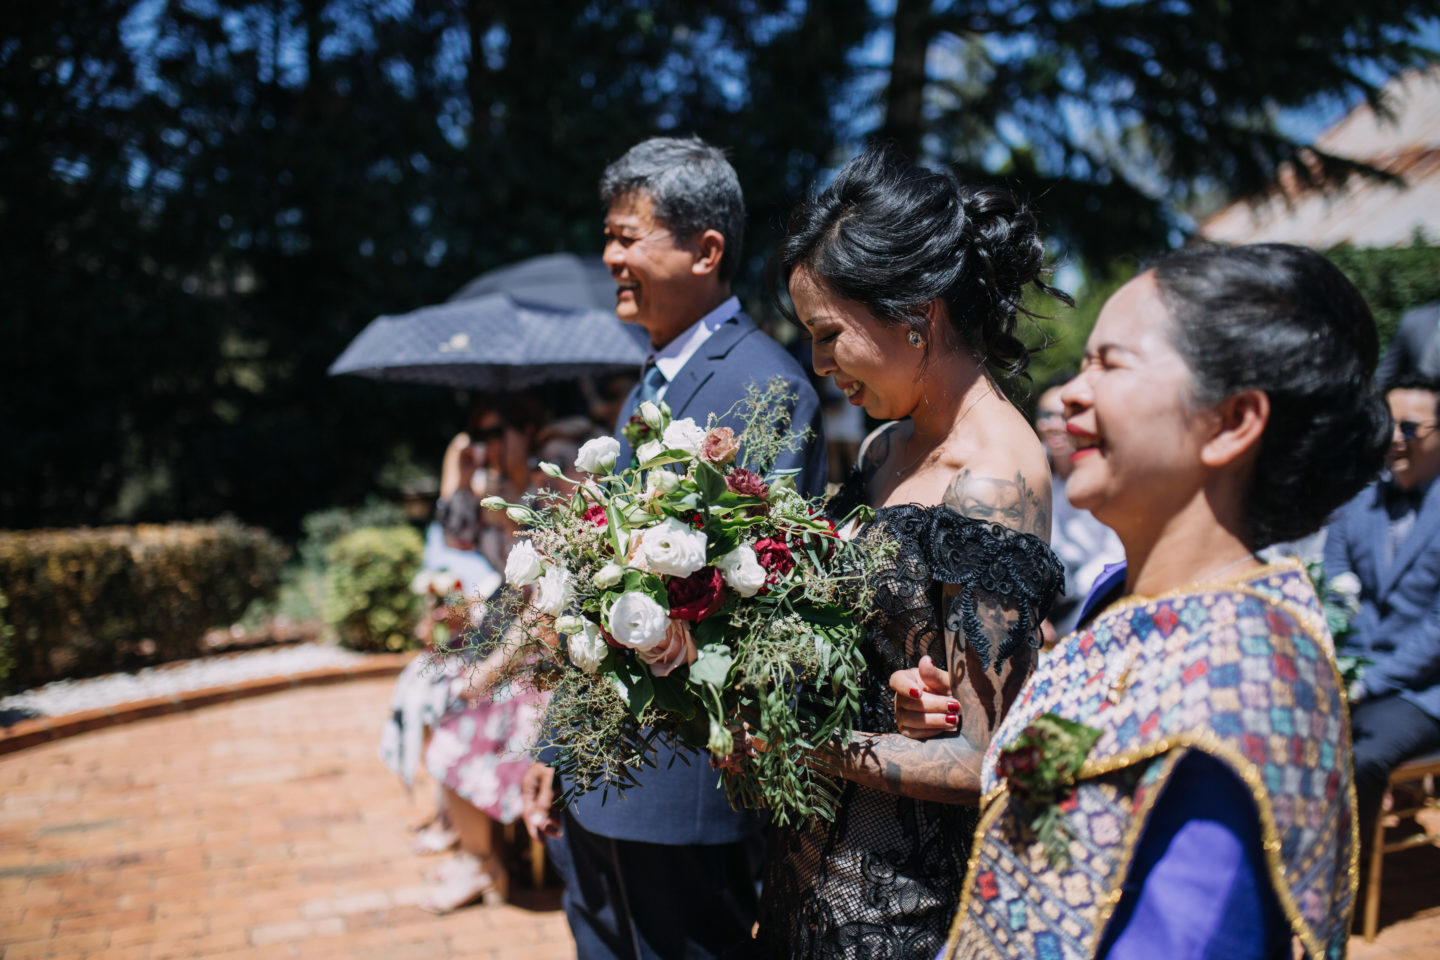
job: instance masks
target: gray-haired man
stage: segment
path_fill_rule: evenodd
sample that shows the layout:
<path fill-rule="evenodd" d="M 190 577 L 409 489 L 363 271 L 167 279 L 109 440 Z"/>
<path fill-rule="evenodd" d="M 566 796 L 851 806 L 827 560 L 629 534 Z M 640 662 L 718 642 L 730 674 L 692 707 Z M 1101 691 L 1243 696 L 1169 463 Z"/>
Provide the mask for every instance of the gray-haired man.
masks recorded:
<path fill-rule="evenodd" d="M 654 351 L 616 424 L 616 436 L 643 399 L 665 400 L 676 417 L 691 417 L 700 423 L 724 413 L 745 396 L 748 385 L 782 376 L 794 392 L 791 429 L 815 431 L 810 443 L 775 464 L 779 468 L 800 468 L 799 489 L 812 495 L 824 487 L 825 457 L 818 398 L 798 363 L 744 315 L 729 286 L 738 268 L 744 225 L 744 204 L 737 176 L 721 151 L 696 138 L 656 138 L 640 143 L 604 171 L 600 193 L 606 206 L 604 258 L 617 284 L 616 314 L 648 331 Z M 761 851 L 759 820 L 732 811 L 705 756 L 663 748 L 622 797 L 589 794 L 558 815 L 549 808 L 553 793 L 549 770 L 538 764 L 526 775 L 526 822 L 532 833 L 562 834 L 549 848 L 566 885 L 564 904 L 581 960 L 605 958 L 701 958 L 749 955 Z M 631 456 L 622 439 L 622 468 Z"/>

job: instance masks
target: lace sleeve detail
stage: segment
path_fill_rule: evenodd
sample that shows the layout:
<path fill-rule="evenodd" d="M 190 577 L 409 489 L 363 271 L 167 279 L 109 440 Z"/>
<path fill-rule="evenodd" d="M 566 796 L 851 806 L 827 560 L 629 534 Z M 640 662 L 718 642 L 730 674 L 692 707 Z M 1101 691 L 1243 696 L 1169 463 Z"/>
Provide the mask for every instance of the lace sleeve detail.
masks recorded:
<path fill-rule="evenodd" d="M 963 516 L 944 506 L 929 510 L 931 524 L 927 560 L 935 579 L 957 587 L 945 612 L 945 628 L 959 636 L 961 644 L 974 650 L 985 670 L 1006 660 L 1024 645 L 1038 646 L 1038 628 L 1064 584 L 1064 568 L 1049 546 L 1037 537 L 996 523 Z M 977 601 L 986 596 L 1016 611 L 1016 618 L 995 651 L 977 613 Z"/>

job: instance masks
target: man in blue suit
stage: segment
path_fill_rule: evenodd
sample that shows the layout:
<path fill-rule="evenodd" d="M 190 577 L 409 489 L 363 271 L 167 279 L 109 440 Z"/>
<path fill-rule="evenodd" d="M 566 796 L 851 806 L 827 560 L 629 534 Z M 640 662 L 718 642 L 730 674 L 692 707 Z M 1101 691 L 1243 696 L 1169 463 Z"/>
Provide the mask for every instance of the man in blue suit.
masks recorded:
<path fill-rule="evenodd" d="M 1387 474 L 1339 511 L 1327 532 L 1324 561 L 1327 578 L 1353 573 L 1360 583 L 1360 610 L 1344 650 L 1372 660 L 1350 692 L 1358 814 L 1363 838 L 1368 841 L 1392 769 L 1411 757 L 1440 748 L 1440 483 L 1435 482 L 1440 473 L 1440 381 L 1408 379 L 1388 391 L 1387 398 L 1395 424 Z"/>
<path fill-rule="evenodd" d="M 654 349 L 616 424 L 624 468 L 631 454 L 619 431 L 643 400 L 665 401 L 676 418 L 690 417 L 703 427 L 712 413 L 721 416 L 746 396 L 747 386 L 783 376 L 796 398 L 788 415 L 792 431 L 814 430 L 812 440 L 777 463 L 777 468 L 801 468 L 797 484 L 804 494 L 819 494 L 826 474 L 819 400 L 799 364 L 746 317 L 731 289 L 743 241 L 744 206 L 737 176 L 721 151 L 696 138 L 655 138 L 638 144 L 604 171 L 600 193 L 606 206 L 604 258 L 616 282 L 617 316 L 646 329 Z M 733 957 L 748 955 L 762 854 L 761 823 L 755 816 L 732 811 L 706 756 L 662 748 L 623 795 L 590 793 L 558 814 L 551 809 L 554 787 L 548 768 L 536 764 L 526 776 L 526 824 L 533 832 L 551 835 L 550 856 L 566 885 L 564 905 L 581 960 Z"/>

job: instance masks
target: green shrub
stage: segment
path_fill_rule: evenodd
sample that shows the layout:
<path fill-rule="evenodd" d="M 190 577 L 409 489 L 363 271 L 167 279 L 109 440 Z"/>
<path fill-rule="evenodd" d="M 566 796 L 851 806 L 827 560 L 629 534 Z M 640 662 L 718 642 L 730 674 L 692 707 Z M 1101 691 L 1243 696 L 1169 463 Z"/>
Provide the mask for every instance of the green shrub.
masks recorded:
<path fill-rule="evenodd" d="M 423 543 L 419 534 L 410 526 L 366 527 L 345 534 L 334 541 L 328 550 L 325 576 L 327 619 L 344 645 L 353 649 L 367 651 L 383 650 L 398 651 L 419 646 L 413 632 L 422 608 L 421 597 L 411 592 L 410 583 L 420 569 Z"/>
<path fill-rule="evenodd" d="M 205 630 L 233 622 L 253 599 L 274 593 L 284 556 L 284 546 L 265 531 L 226 521 L 220 523 L 0 532 L 0 578 L 9 602 L 3 618 L 13 626 L 11 683 L 29 686 L 60 678 L 119 669 L 139 659 L 173 659 L 196 655 Z"/>
<path fill-rule="evenodd" d="M 5 617 L 9 603 L 4 591 L 0 589 L 0 690 L 6 689 L 8 678 L 13 668 L 13 658 L 11 654 L 11 642 L 15 630 Z"/>
<path fill-rule="evenodd" d="M 402 526 L 407 523 L 406 513 L 398 503 L 371 496 L 360 507 L 335 507 L 308 513 L 301 521 L 303 535 L 297 549 L 299 560 L 306 567 L 318 573 L 324 570 L 331 545 L 345 535 L 362 528 L 381 528 Z"/>
<path fill-rule="evenodd" d="M 1410 308 L 1440 299 L 1440 246 L 1427 246 L 1418 238 L 1412 246 L 1400 248 L 1359 248 L 1343 245 L 1327 250 L 1326 254 L 1359 289 L 1374 313 L 1383 348 L 1395 334 L 1401 316 Z"/>

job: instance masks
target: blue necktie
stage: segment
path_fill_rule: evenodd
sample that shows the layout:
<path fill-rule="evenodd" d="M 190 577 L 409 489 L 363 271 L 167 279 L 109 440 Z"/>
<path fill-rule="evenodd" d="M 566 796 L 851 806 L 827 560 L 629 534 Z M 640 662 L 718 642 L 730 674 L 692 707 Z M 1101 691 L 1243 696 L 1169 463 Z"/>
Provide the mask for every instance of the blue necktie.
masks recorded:
<path fill-rule="evenodd" d="M 652 359 L 647 365 L 642 375 L 637 405 L 646 401 L 658 402 L 659 391 L 667 382 L 665 375 Z"/>

